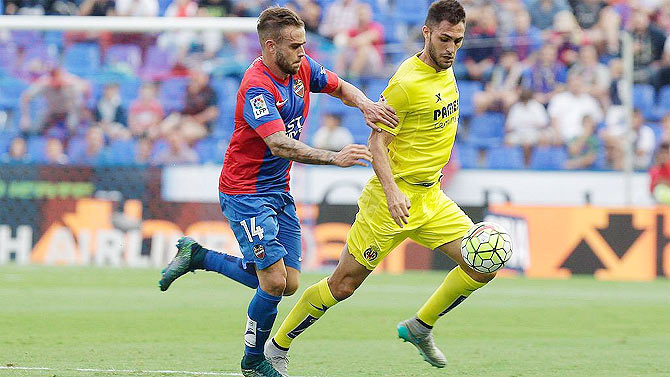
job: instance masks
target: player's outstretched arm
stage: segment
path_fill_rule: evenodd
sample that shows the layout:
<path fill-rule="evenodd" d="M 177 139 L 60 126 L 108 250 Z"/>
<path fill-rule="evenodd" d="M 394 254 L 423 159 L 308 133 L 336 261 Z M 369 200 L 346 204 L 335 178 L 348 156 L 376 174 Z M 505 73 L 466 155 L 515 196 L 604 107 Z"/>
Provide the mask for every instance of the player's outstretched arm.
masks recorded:
<path fill-rule="evenodd" d="M 366 123 L 369 127 L 381 133 L 381 129 L 375 124 L 381 122 L 391 128 L 395 128 L 399 124 L 399 119 L 392 107 L 384 103 L 371 101 L 362 91 L 344 80 L 340 79 L 337 89 L 329 94 L 342 100 L 342 102 L 348 106 L 359 108 L 363 115 Z"/>
<path fill-rule="evenodd" d="M 372 155 L 367 147 L 363 145 L 353 144 L 348 145 L 338 152 L 334 152 L 321 149 L 313 148 L 299 141 L 289 137 L 283 132 L 276 132 L 264 138 L 264 140 L 269 147 L 273 155 L 298 162 L 309 164 L 324 165 L 328 164 L 343 167 L 349 167 L 355 165 L 368 166 L 364 161 L 372 162 Z"/>
<path fill-rule="evenodd" d="M 408 198 L 399 188 L 395 182 L 388 158 L 388 146 L 395 136 L 387 132 L 382 132 L 372 132 L 369 139 L 369 145 L 373 158 L 372 165 L 376 174 L 380 181 L 386 197 L 389 211 L 391 216 L 400 227 L 408 223 L 409 211 L 411 204 Z"/>

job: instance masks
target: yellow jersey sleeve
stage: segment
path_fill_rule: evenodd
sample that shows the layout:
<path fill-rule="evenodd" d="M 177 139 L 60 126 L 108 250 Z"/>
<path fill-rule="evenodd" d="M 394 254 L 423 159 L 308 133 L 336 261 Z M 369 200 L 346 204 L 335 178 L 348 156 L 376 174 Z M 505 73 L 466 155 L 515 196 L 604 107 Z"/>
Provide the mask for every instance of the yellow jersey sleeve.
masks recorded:
<path fill-rule="evenodd" d="M 406 92 L 402 86 L 398 81 L 392 80 L 382 94 L 380 98 L 380 101 L 392 107 L 396 112 L 396 114 L 400 120 L 398 124 L 394 129 L 382 123 L 377 123 L 377 126 L 395 136 L 399 133 L 404 121 L 405 117 L 409 111 L 409 98 Z"/>

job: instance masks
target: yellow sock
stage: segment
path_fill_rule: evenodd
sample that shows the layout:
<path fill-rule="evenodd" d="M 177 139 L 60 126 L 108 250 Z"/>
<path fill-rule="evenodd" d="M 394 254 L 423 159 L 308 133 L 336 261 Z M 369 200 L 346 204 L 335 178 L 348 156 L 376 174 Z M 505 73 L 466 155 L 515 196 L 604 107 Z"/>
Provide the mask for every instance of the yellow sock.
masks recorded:
<path fill-rule="evenodd" d="M 284 320 L 274 337 L 276 344 L 283 348 L 287 349 L 290 347 L 292 340 L 300 334 L 324 314 L 327 309 L 333 306 L 338 302 L 331 293 L 327 283 L 327 277 L 319 282 L 307 288 L 286 318 Z"/>
<path fill-rule="evenodd" d="M 423 322 L 432 327 L 438 319 L 462 302 L 466 298 L 474 291 L 484 286 L 487 283 L 481 283 L 474 280 L 464 271 L 458 266 L 449 272 L 443 282 L 417 313 L 417 317 Z"/>

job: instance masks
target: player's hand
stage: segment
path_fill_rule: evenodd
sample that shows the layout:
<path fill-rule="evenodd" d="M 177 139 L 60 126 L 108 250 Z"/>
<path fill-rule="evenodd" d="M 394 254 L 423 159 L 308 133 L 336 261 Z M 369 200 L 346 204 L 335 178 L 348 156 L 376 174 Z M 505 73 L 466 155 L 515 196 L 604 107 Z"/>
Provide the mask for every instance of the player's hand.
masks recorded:
<path fill-rule="evenodd" d="M 335 158 L 332 162 L 332 164 L 341 167 L 349 167 L 355 165 L 366 166 L 372 162 L 372 155 L 367 146 L 358 144 L 349 144 L 344 147 L 341 151 L 337 152 Z"/>
<path fill-rule="evenodd" d="M 409 199 L 401 190 L 396 187 L 396 188 L 387 193 L 386 195 L 388 206 L 389 211 L 396 224 L 402 228 L 406 224 L 408 223 L 408 219 L 410 215 L 409 211 L 411 204 Z"/>
<path fill-rule="evenodd" d="M 394 109 L 385 103 L 368 101 L 367 103 L 360 108 L 366 123 L 369 127 L 381 133 L 381 129 L 375 123 L 381 122 L 389 127 L 394 128 L 398 125 L 399 119 Z"/>

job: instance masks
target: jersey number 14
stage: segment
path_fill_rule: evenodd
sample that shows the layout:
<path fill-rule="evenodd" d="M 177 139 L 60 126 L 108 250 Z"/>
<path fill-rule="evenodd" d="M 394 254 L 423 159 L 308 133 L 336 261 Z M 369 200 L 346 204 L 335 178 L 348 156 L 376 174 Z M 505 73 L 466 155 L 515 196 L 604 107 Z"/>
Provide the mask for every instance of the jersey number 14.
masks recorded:
<path fill-rule="evenodd" d="M 257 235 L 259 240 L 262 240 L 264 232 L 261 226 L 256 226 L 255 216 L 254 218 L 253 216 L 249 221 L 251 226 L 247 226 L 247 225 L 246 221 L 240 221 L 240 223 L 244 229 L 249 241 L 249 242 L 253 243 L 253 237 Z"/>

